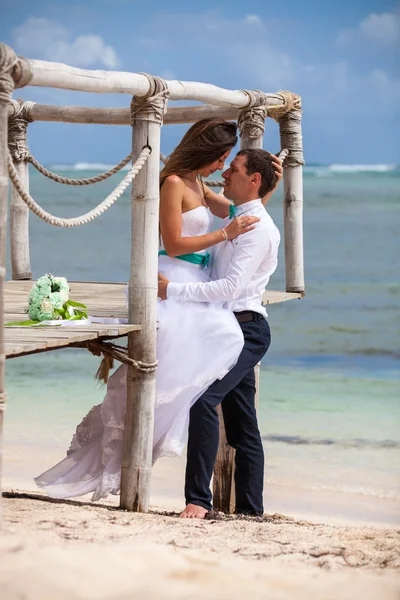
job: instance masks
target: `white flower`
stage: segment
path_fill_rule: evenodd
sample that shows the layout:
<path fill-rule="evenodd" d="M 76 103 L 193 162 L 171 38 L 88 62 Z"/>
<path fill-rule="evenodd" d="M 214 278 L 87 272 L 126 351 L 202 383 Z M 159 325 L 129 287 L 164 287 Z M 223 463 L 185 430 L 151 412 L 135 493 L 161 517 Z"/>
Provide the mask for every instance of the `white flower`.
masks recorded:
<path fill-rule="evenodd" d="M 60 297 L 62 301 L 62 305 L 66 303 L 69 299 L 69 293 L 66 291 L 62 289 L 61 289 L 59 293 Z"/>
<path fill-rule="evenodd" d="M 53 307 L 57 309 L 61 309 L 64 303 L 61 296 L 61 293 L 57 292 L 53 292 L 49 294 L 49 299 L 52 304 Z"/>
<path fill-rule="evenodd" d="M 40 321 L 52 319 L 54 310 L 52 302 L 48 299 L 47 300 L 46 298 L 42 300 L 39 311 L 38 318 Z"/>
<path fill-rule="evenodd" d="M 57 286 L 59 287 L 59 291 L 64 291 L 68 293 L 70 288 L 66 278 L 64 277 L 53 277 L 53 283 Z"/>

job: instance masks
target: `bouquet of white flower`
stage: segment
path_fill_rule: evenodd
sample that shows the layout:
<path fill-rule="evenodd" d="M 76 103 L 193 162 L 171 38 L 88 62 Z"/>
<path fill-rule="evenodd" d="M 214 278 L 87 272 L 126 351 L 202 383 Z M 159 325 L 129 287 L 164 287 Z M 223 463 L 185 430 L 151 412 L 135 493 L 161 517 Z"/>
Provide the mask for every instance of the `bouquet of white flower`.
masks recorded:
<path fill-rule="evenodd" d="M 27 321 L 7 323 L 4 325 L 34 325 L 45 321 L 78 320 L 87 319 L 87 309 L 85 305 L 71 300 L 69 296 L 70 289 L 66 278 L 62 277 L 55 277 L 50 274 L 46 274 L 38 279 L 31 289 L 29 296 L 27 312 L 31 320 Z"/>

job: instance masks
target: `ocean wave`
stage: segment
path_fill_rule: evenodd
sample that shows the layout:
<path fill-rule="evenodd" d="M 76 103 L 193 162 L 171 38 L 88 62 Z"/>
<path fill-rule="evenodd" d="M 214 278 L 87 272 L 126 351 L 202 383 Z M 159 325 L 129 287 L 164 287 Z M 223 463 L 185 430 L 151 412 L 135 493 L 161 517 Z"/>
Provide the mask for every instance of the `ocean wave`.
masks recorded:
<path fill-rule="evenodd" d="M 113 168 L 117 163 L 113 164 L 101 163 L 78 162 L 72 165 L 62 164 L 55 164 L 49 165 L 49 168 L 55 171 L 91 171 L 100 172 L 107 171 Z M 124 167 L 120 170 L 127 170 L 131 169 L 129 164 Z"/>
<path fill-rule="evenodd" d="M 333 164 L 329 165 L 306 165 L 303 173 L 318 176 L 331 176 L 339 174 L 372 173 L 392 173 L 400 170 L 400 166 L 395 164 Z M 100 162 L 77 162 L 73 164 L 51 164 L 47 166 L 52 169 L 58 171 L 106 171 L 114 167 L 118 163 L 111 164 Z M 122 169 L 129 170 L 129 164 Z M 221 172 L 214 174 L 217 179 Z M 229 168 L 228 163 L 224 168 Z"/>
<path fill-rule="evenodd" d="M 262 440 L 270 442 L 277 442 L 295 445 L 308 445 L 331 446 L 338 446 L 348 448 L 375 448 L 396 449 L 400 449 L 400 441 L 392 440 L 372 440 L 360 438 L 350 439 L 315 438 L 310 438 L 301 436 L 276 434 L 262 435 Z"/>
<path fill-rule="evenodd" d="M 312 175 L 318 177 L 330 177 L 345 174 L 351 175 L 352 174 L 374 174 L 379 173 L 384 174 L 400 172 L 399 165 L 393 164 L 333 164 L 329 165 L 312 165 L 303 167 L 305 175 Z"/>

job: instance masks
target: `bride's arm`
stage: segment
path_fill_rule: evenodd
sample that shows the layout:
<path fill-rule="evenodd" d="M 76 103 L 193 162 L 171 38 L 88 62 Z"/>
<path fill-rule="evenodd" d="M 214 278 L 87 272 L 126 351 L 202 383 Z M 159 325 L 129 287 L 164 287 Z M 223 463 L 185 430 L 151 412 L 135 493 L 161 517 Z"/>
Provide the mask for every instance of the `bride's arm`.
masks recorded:
<path fill-rule="evenodd" d="M 229 214 L 229 209 L 232 203 L 221 194 L 216 193 L 203 183 L 203 187 L 204 197 L 207 204 L 213 215 L 222 218 L 226 218 Z"/>
<path fill-rule="evenodd" d="M 186 237 L 182 237 L 182 208 L 185 185 L 178 176 L 172 175 L 167 177 L 162 186 L 160 193 L 160 231 L 167 254 L 172 257 L 200 251 L 210 247 L 226 239 L 222 229 L 199 236 Z M 260 219 L 249 216 L 244 216 L 236 218 L 224 229 L 227 235 L 227 239 L 235 239 L 240 234 L 245 233 L 253 229 L 253 224 Z"/>

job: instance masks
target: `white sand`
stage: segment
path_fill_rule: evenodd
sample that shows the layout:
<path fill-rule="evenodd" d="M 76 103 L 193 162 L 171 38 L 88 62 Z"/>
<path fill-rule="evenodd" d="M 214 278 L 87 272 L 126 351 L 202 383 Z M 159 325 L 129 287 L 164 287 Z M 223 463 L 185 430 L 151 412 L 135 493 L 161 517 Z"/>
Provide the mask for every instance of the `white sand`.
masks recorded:
<path fill-rule="evenodd" d="M 3 500 L 4 517 L 0 577 L 0 597 L 5 600 L 145 599 L 242 599 L 245 595 L 254 599 L 289 600 L 329 599 L 397 600 L 400 596 L 400 530 L 326 525 L 291 519 L 278 514 L 259 519 L 240 519 L 222 516 L 204 521 L 178 519 L 176 515 L 153 512 L 147 515 L 122 512 L 110 503 L 97 504 L 75 501 L 49 501 L 37 496 L 11 492 Z"/>

